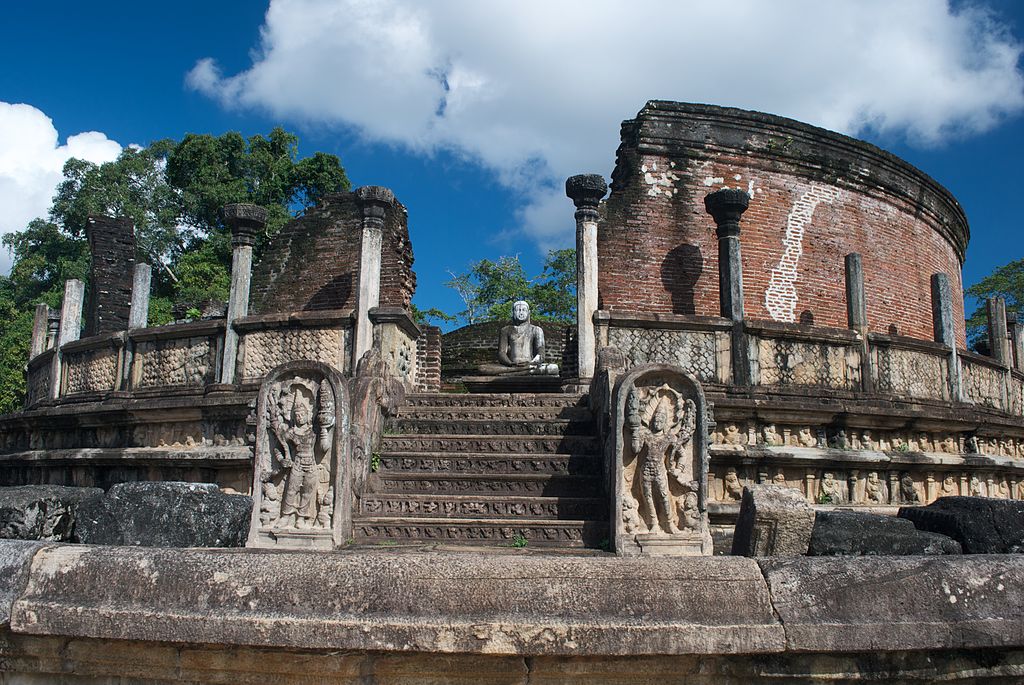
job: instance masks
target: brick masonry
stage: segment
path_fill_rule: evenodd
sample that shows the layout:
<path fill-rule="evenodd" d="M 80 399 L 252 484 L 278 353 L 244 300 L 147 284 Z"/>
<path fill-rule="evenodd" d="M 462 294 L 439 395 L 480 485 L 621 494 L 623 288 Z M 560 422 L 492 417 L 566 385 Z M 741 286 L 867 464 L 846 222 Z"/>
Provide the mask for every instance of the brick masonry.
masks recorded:
<path fill-rule="evenodd" d="M 134 268 L 136 260 L 136 243 L 133 224 L 130 219 L 101 216 L 89 216 L 87 226 L 87 233 L 91 255 L 91 263 L 86 311 L 86 325 L 84 337 L 127 330 L 128 324 Z"/>
<path fill-rule="evenodd" d="M 302 216 L 290 222 L 270 241 L 261 260 L 254 268 L 250 300 L 250 314 L 355 308 L 359 281 L 359 255 L 362 231 L 362 213 L 354 192 L 326 195 L 322 202 Z M 380 306 L 409 308 L 416 281 L 412 268 L 413 254 L 408 232 L 406 208 L 397 202 L 387 210 L 382 248 Z"/>
<path fill-rule="evenodd" d="M 424 324 L 420 324 L 421 334 L 417 340 L 416 388 L 417 392 L 439 392 L 441 385 L 441 331 L 439 327 Z"/>
<path fill-rule="evenodd" d="M 952 195 L 925 174 L 874 146 L 818 128 L 773 116 L 713 106 L 651 102 L 632 120 L 624 122 L 610 196 L 598 231 L 600 307 L 611 311 L 719 315 L 717 245 L 713 221 L 703 208 L 704 195 L 724 187 L 742 188 L 753 196 L 740 224 L 746 317 L 840 327 L 847 326 L 843 258 L 850 252 L 862 253 L 870 331 L 933 339 L 930 275 L 945 272 L 955 287 L 956 338 L 961 348 L 965 345 L 960 273 L 969 232 L 964 214 Z"/>

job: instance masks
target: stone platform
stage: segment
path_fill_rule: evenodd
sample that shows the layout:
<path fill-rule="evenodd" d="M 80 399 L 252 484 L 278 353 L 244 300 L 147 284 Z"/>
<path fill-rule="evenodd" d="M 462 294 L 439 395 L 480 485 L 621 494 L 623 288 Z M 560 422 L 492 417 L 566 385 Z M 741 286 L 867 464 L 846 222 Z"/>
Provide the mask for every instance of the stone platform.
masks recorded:
<path fill-rule="evenodd" d="M 769 683 L 1013 683 L 1024 679 L 1024 558 L 1016 556 L 749 559 L 743 558 L 622 559 L 600 554 L 537 554 L 524 551 L 415 553 L 393 550 L 351 550 L 332 553 L 103 547 L 0 541 L 0 682 L 124 683 L 322 683 L 562 683 L 566 682 L 710 684 Z"/>

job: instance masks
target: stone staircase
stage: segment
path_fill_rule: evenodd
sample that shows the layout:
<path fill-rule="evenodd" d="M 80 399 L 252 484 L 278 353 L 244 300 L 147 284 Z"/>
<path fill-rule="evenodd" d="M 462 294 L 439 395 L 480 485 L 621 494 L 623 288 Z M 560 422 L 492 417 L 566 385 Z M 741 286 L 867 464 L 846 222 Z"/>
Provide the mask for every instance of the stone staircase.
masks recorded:
<path fill-rule="evenodd" d="M 532 547 L 605 547 L 608 539 L 608 499 L 603 488 L 602 459 L 585 396 L 569 394 L 453 394 L 433 393 L 410 395 L 396 417 L 386 425 L 381 452 L 373 460 L 374 469 L 354 516 L 354 536 L 356 543 L 424 543 L 527 546 Z"/>

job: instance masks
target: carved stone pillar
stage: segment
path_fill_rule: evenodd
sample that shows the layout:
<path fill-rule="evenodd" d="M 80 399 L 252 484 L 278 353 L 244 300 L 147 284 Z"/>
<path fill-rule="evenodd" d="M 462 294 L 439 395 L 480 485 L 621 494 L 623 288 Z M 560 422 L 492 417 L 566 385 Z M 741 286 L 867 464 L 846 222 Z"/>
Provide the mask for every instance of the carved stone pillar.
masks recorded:
<path fill-rule="evenodd" d="M 355 191 L 360 203 L 362 214 L 362 230 L 360 250 L 359 281 L 352 365 L 354 369 L 363 354 L 373 346 L 373 325 L 369 317 L 369 311 L 379 306 L 380 300 L 381 254 L 385 218 L 388 210 L 394 203 L 395 199 L 391 190 L 380 186 L 364 186 Z"/>
<path fill-rule="evenodd" d="M 575 203 L 577 275 L 577 339 L 578 377 L 582 382 L 593 378 L 595 368 L 597 343 L 593 318 L 598 306 L 598 265 L 597 242 L 598 206 L 607 191 L 607 185 L 603 177 L 597 173 L 571 176 L 566 182 L 566 193 Z"/>
<path fill-rule="evenodd" d="M 873 391 L 874 384 L 872 363 L 870 348 L 862 258 L 859 253 L 851 253 L 845 256 L 845 273 L 848 319 L 848 327 L 858 333 L 861 339 L 861 387 L 866 392 Z"/>
<path fill-rule="evenodd" d="M 958 402 L 962 400 L 962 386 L 956 344 L 952 299 L 952 292 L 948 276 L 943 273 L 935 273 L 931 278 L 934 336 L 936 341 L 949 348 L 948 366 L 948 381 L 950 400 Z"/>
<path fill-rule="evenodd" d="M 705 209 L 715 220 L 719 247 L 718 252 L 720 308 L 721 316 L 732 320 L 732 359 L 733 383 L 737 385 L 752 385 L 749 343 L 743 327 L 744 314 L 742 266 L 740 243 L 740 218 L 749 205 L 750 197 L 745 191 L 734 189 L 722 189 L 705 196 Z"/>
<path fill-rule="evenodd" d="M 34 316 L 31 341 L 29 359 L 36 357 L 47 349 L 47 338 L 49 314 L 50 309 L 47 304 L 36 304 Z"/>
<path fill-rule="evenodd" d="M 251 279 L 252 249 L 257 233 L 265 227 L 267 215 L 265 208 L 252 204 L 239 203 L 226 205 L 222 210 L 224 222 L 229 226 L 232 232 L 232 279 L 226 318 L 223 360 L 221 370 L 221 383 L 232 384 L 235 378 L 238 343 L 238 335 L 233 326 L 234 322 L 248 314 L 249 295 Z"/>
<path fill-rule="evenodd" d="M 55 345 L 56 349 L 53 360 L 53 370 L 51 376 L 51 398 L 55 399 L 59 397 L 61 385 L 61 348 L 66 344 L 78 340 L 81 333 L 81 322 L 84 302 L 85 288 L 82 281 L 75 279 L 65 281 L 64 297 L 62 302 L 59 331 Z"/>
<path fill-rule="evenodd" d="M 57 343 L 59 333 L 61 314 L 60 310 L 53 309 L 49 309 L 47 319 L 47 323 L 46 342 L 45 349 L 53 348 Z"/>

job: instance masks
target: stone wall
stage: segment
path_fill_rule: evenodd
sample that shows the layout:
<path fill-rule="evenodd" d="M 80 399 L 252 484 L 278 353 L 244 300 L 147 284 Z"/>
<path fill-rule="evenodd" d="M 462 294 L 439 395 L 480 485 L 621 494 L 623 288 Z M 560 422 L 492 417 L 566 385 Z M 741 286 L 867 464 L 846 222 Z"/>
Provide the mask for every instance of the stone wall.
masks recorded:
<path fill-rule="evenodd" d="M 847 326 L 843 258 L 850 252 L 862 253 L 869 327 L 871 331 L 933 340 L 930 275 L 944 272 L 953 284 L 957 345 L 965 347 L 960 271 L 968 235 L 966 220 L 954 198 L 933 180 L 901 160 L 869 144 L 786 119 L 739 109 L 652 101 L 632 120 L 624 122 L 612 187 L 598 235 L 600 308 L 613 311 L 719 315 L 717 242 L 713 221 L 703 206 L 704 195 L 726 186 L 749 191 L 752 200 L 740 223 L 746 317 L 784 323 L 800 322 L 838 328 Z"/>
<path fill-rule="evenodd" d="M 264 248 L 262 258 L 253 270 L 249 314 L 259 314 L 355 308 L 358 295 L 362 213 L 354 192 L 326 195 L 320 204 L 286 225 Z M 413 255 L 407 227 L 407 211 L 398 201 L 388 209 L 385 219 L 381 264 L 380 306 L 408 308 L 415 288 L 415 276 L 412 270 Z"/>
<path fill-rule="evenodd" d="M 130 219 L 101 216 L 89 216 L 87 224 L 87 233 L 91 255 L 88 297 L 85 316 L 86 322 L 84 335 L 88 336 L 119 332 L 127 329 L 136 252 L 134 227 Z"/>

